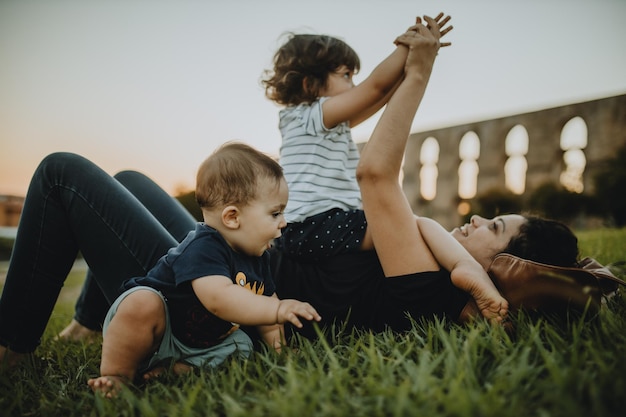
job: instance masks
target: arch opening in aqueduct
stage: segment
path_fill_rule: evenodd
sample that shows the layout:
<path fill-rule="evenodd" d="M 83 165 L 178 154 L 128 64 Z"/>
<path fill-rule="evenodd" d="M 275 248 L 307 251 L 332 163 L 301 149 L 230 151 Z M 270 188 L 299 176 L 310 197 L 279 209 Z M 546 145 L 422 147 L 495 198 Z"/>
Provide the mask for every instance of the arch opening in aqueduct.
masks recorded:
<path fill-rule="evenodd" d="M 520 195 L 532 191 L 546 182 L 561 183 L 569 190 L 581 193 L 593 193 L 593 176 L 602 161 L 615 155 L 616 150 L 626 144 L 626 94 L 532 112 L 412 134 L 409 139 L 404 164 L 403 187 L 416 213 L 436 219 L 447 228 L 458 226 L 464 214 L 471 211 L 471 198 L 491 189 L 506 189 Z"/>

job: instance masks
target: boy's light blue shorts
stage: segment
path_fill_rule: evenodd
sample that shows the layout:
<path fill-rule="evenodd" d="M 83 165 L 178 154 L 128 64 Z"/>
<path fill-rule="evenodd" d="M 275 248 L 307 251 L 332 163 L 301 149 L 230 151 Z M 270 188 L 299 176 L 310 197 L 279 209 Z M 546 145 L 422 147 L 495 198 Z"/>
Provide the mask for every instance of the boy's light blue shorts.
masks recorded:
<path fill-rule="evenodd" d="M 121 302 L 131 293 L 141 290 L 150 290 L 159 296 L 163 302 L 165 310 L 165 329 L 162 340 L 158 349 L 153 355 L 140 364 L 138 372 L 144 372 L 158 366 L 168 366 L 176 362 L 182 362 L 195 367 L 202 367 L 207 366 L 214 367 L 220 365 L 231 355 L 235 354 L 244 359 L 248 358 L 253 350 L 253 343 L 247 334 L 239 329 L 228 336 L 218 345 L 208 348 L 194 348 L 186 346 L 172 334 L 168 307 L 164 296 L 158 291 L 150 287 L 140 286 L 129 289 L 121 294 L 110 307 L 103 325 L 103 335 L 104 335 Z"/>

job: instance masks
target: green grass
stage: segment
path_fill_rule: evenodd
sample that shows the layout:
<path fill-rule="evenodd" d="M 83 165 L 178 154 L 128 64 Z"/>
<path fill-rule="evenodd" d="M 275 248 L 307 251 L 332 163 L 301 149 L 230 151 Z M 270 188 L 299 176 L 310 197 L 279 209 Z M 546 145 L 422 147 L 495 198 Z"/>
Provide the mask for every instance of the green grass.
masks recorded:
<path fill-rule="evenodd" d="M 551 319 L 533 320 L 521 313 L 515 316 L 516 330 L 511 336 L 482 322 L 463 327 L 443 322 L 417 323 L 408 334 L 348 332 L 335 327 L 327 338 L 315 341 L 297 340 L 293 345 L 299 350 L 281 354 L 265 351 L 257 353 L 248 361 L 232 361 L 217 369 L 205 369 L 180 377 L 169 376 L 132 389 L 112 401 L 92 394 L 86 384 L 86 379 L 98 374 L 100 345 L 55 342 L 52 338 L 71 318 L 74 296 L 64 296 L 57 306 L 40 347 L 29 363 L 0 377 L 0 415 L 67 416 L 194 416 L 217 415 L 240 416 L 498 416 L 613 416 L 626 414 L 626 299 L 623 295 L 611 302 L 595 321 L 572 317 L 568 322 Z M 626 259 L 626 229 L 579 232 L 581 254 L 593 256 L 605 263 Z M 74 294 L 82 279 L 81 275 L 74 275 L 63 290 Z"/>

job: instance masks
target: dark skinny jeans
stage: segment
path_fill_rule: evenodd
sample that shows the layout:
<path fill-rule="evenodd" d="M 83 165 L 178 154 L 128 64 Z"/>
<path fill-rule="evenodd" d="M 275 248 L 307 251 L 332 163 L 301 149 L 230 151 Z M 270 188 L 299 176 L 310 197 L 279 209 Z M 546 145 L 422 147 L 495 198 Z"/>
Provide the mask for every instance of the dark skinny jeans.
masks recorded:
<path fill-rule="evenodd" d="M 18 352 L 33 352 L 39 343 L 64 282 L 80 250 L 89 267 L 85 284 L 77 305 L 75 318 L 82 324 L 95 330 L 100 325 L 110 303 L 118 296 L 121 283 L 131 277 L 144 275 L 168 249 L 176 245 L 194 226 L 196 221 L 180 204 L 144 175 L 131 171 L 124 171 L 113 178 L 86 158 L 70 153 L 54 153 L 45 158 L 34 173 L 26 198 L 0 303 L 0 344 Z"/>

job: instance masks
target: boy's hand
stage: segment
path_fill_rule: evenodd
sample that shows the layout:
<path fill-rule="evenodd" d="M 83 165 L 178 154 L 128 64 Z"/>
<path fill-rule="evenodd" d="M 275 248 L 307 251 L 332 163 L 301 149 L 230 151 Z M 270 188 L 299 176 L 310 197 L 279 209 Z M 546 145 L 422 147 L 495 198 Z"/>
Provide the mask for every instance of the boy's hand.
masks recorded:
<path fill-rule="evenodd" d="M 277 323 L 281 324 L 289 322 L 299 328 L 303 326 L 299 318 L 300 317 L 310 321 L 313 320 L 320 322 L 321 317 L 313 307 L 308 303 L 292 299 L 286 299 L 281 301 L 280 299 L 276 315 L 276 319 Z"/>

